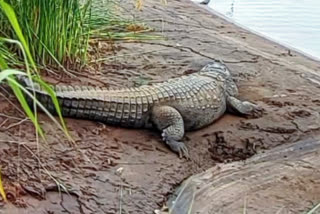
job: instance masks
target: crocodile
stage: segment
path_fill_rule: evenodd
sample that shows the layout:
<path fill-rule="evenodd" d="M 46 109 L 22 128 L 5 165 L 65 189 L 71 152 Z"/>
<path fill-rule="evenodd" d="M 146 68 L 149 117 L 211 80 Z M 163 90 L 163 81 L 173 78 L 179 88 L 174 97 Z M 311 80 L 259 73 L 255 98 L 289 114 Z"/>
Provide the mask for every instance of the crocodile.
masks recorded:
<path fill-rule="evenodd" d="M 233 80 L 230 71 L 225 64 L 219 61 L 213 61 L 203 67 L 200 71 L 190 74 L 168 80 L 164 82 L 130 88 L 114 89 L 110 89 L 98 87 L 80 86 L 52 86 L 55 92 L 59 102 L 63 116 L 98 121 L 108 124 L 134 128 L 155 128 L 161 132 L 162 139 L 169 147 L 181 157 L 189 158 L 189 153 L 187 147 L 182 141 L 185 131 L 194 130 L 207 126 L 217 120 L 227 111 L 237 114 L 251 116 L 259 115 L 261 112 L 261 108 L 255 104 L 247 101 L 242 101 L 237 98 L 238 92 L 237 86 Z M 47 92 L 37 84 L 25 77 L 19 80 L 30 90 L 34 89 L 38 100 L 52 113 L 56 113 L 53 103 Z M 27 98 L 29 105 L 33 100 Z"/>

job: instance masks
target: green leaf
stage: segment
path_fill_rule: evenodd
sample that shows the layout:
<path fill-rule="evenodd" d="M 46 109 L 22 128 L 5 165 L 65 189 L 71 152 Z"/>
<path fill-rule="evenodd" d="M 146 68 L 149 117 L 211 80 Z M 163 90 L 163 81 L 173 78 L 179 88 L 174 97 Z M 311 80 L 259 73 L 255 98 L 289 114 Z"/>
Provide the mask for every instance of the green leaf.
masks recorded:
<path fill-rule="evenodd" d="M 33 123 L 37 132 L 39 133 L 42 138 L 45 138 L 45 136 L 39 124 L 36 116 L 32 111 L 29 106 L 21 90 L 22 89 L 28 91 L 11 76 L 7 77 L 7 78 L 9 86 L 10 86 L 23 109 L 27 115 Z M 35 97 L 34 100 L 35 101 L 36 101 Z"/>
<path fill-rule="evenodd" d="M 64 131 L 68 138 L 71 139 L 71 136 L 69 134 L 61 113 L 61 109 L 55 92 L 49 85 L 39 78 L 36 78 L 36 80 L 44 89 L 49 95 L 51 98 L 56 110 L 58 115 Z"/>
<path fill-rule="evenodd" d="M 3 58 L 4 57 L 0 56 L 0 71 L 8 68 L 8 66 L 6 62 Z"/>
<path fill-rule="evenodd" d="M 22 32 L 18 22 L 14 11 L 11 6 L 2 0 L 0 0 L 0 6 L 6 15 L 16 34 L 22 44 L 24 48 L 29 61 L 36 71 L 36 66 L 31 54 L 28 46 L 26 40 L 25 40 Z"/>
<path fill-rule="evenodd" d="M 69 137 L 69 140 L 73 140 L 72 139 L 68 134 L 67 129 L 66 129 L 59 124 L 59 123 L 49 111 L 36 99 L 31 92 L 20 84 L 14 79 L 13 79 L 10 77 L 8 77 L 8 81 L 13 85 L 17 87 L 19 87 L 20 91 L 23 91 L 23 93 L 30 97 L 40 108 L 45 114 L 47 114 L 52 121 Z M 41 130 L 42 129 L 38 130 L 41 131 Z"/>
<path fill-rule="evenodd" d="M 44 135 L 33 112 L 31 110 L 27 103 L 27 102 L 24 96 L 19 87 L 23 87 L 21 85 L 13 84 L 14 76 L 15 75 L 28 75 L 25 73 L 17 70 L 11 69 L 7 69 L 0 72 L 0 82 L 1 82 L 5 79 L 9 80 L 8 81 L 9 86 L 10 86 L 19 102 L 29 118 L 33 122 L 36 129 L 40 135 L 40 136 L 44 138 Z"/>
<path fill-rule="evenodd" d="M 9 76 L 14 75 L 28 75 L 24 72 L 23 72 L 13 69 L 7 69 L 0 72 L 0 82 L 4 81 L 3 80 L 8 78 Z"/>

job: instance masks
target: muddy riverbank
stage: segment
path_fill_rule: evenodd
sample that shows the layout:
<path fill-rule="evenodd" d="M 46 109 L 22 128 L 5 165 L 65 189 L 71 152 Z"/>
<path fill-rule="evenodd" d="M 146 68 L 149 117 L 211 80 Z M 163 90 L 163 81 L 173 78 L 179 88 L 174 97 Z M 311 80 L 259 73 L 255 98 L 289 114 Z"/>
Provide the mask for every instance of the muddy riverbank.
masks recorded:
<path fill-rule="evenodd" d="M 135 130 L 109 126 L 95 122 L 82 120 L 66 119 L 70 131 L 76 142 L 76 146 L 69 143 L 47 117 L 41 114 L 40 120 L 47 135 L 47 144 L 37 145 L 33 126 L 18 109 L 14 107 L 17 103 L 13 97 L 1 91 L 6 97 L 0 95 L 0 161 L 3 180 L 11 203 L 7 204 L 1 203 L 0 213 L 152 213 L 163 206 L 169 194 L 186 178 L 214 166 L 218 162 L 227 162 L 246 159 L 258 152 L 312 137 L 320 134 L 320 86 L 319 63 L 246 31 L 210 13 L 206 10 L 187 0 L 169 1 L 166 6 L 155 0 L 150 0 L 145 2 L 142 12 L 136 12 L 137 16 L 154 28 L 157 34 L 163 35 L 166 39 L 137 42 L 121 42 L 114 44 L 118 47 L 116 52 L 102 51 L 110 47 L 103 41 L 98 43 L 100 57 L 106 60 L 97 64 L 93 62 L 81 75 L 81 79 L 64 76 L 48 76 L 47 79 L 53 84 L 85 84 L 112 87 L 139 85 L 162 81 L 198 70 L 204 65 L 214 59 L 221 59 L 229 66 L 240 90 L 240 97 L 261 105 L 265 110 L 263 117 L 254 119 L 242 118 L 228 114 L 212 125 L 204 129 L 186 134 L 185 141 L 190 152 L 191 161 L 180 159 L 167 148 L 161 141 L 158 133 L 148 130 Z M 69 194 L 59 192 L 56 180 L 69 188 Z M 310 208 L 310 202 L 304 206 Z"/>

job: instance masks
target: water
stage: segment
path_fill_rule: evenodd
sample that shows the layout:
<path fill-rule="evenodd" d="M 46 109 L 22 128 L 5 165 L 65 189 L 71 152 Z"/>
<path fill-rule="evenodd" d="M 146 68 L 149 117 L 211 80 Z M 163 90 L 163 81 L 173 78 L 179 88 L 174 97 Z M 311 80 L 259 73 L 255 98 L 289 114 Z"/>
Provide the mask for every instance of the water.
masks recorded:
<path fill-rule="evenodd" d="M 210 0 L 209 7 L 230 18 L 236 22 L 246 27 L 269 37 L 283 44 L 293 47 L 314 57 L 320 59 L 320 0 Z"/>

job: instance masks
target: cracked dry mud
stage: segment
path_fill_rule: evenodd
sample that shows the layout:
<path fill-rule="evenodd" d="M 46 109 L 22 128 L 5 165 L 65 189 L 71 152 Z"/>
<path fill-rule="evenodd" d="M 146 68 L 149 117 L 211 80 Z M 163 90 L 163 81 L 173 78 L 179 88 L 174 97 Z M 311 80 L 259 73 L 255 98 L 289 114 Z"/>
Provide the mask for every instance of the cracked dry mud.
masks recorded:
<path fill-rule="evenodd" d="M 319 63 L 306 58 L 298 53 L 287 54 L 287 49 L 250 33 L 233 25 L 186 0 L 172 1 L 166 6 L 154 0 L 146 1 L 142 12 L 135 12 L 149 25 L 155 28 L 155 32 L 166 37 L 165 41 L 121 42 L 114 44 L 121 48 L 115 54 L 104 50 L 107 45 L 104 41 L 98 44 L 100 56 L 109 59 L 101 63 L 93 63 L 77 78 L 46 76 L 51 83 L 84 84 L 114 87 L 153 83 L 196 71 L 213 59 L 222 59 L 231 70 L 240 90 L 240 97 L 254 102 L 266 109 L 264 116 L 255 119 L 243 118 L 227 114 L 213 125 L 195 132 L 187 132 L 185 140 L 191 155 L 191 161 L 180 159 L 162 143 L 158 133 L 150 130 L 137 130 L 114 127 L 90 121 L 71 119 L 66 119 L 71 134 L 76 142 L 76 146 L 69 143 L 47 117 L 40 113 L 40 120 L 47 135 L 47 144 L 37 145 L 34 129 L 29 121 L 21 121 L 25 116 L 11 104 L 18 104 L 12 96 L 8 99 L 0 96 L 0 161 L 3 180 L 11 204 L 0 203 L 0 213 L 120 213 L 151 213 L 162 206 L 171 192 L 187 177 L 212 167 L 218 162 L 227 162 L 246 159 L 259 151 L 270 149 L 283 144 L 288 144 L 318 135 L 320 131 L 319 115 L 320 109 L 319 93 L 320 89 Z M 69 194 L 62 192 L 59 196 L 59 191 L 53 179 L 45 171 L 69 188 Z M 10 96 L 1 90 L 5 97 Z"/>

